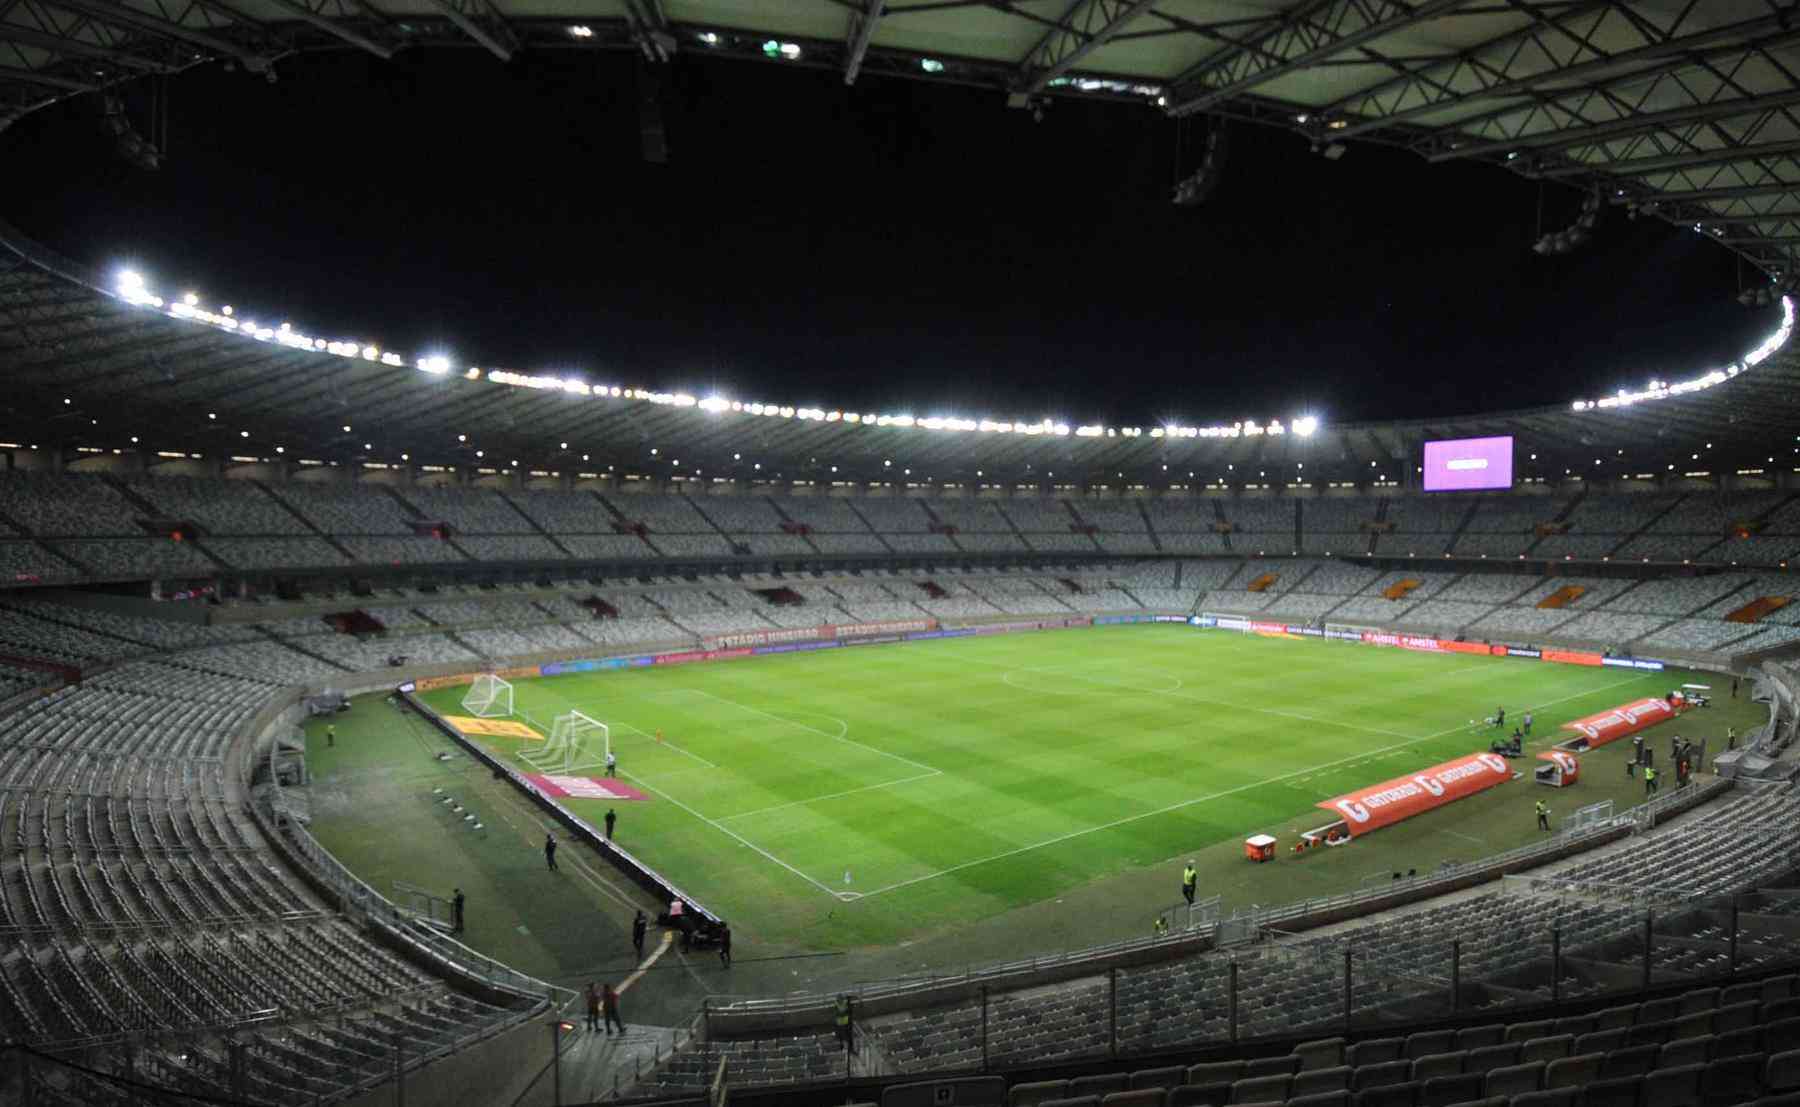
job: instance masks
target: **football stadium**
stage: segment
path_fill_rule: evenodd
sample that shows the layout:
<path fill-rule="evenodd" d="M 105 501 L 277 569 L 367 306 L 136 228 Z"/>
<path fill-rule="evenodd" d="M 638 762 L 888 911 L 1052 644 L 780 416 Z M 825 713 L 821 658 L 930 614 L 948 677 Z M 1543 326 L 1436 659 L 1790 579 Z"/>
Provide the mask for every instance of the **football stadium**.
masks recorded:
<path fill-rule="evenodd" d="M 1800 47 L 1791 3 L 1423 0 L 18 0 L 0 11 L 0 704 L 0 1103 L 28 1105 L 880 1105 L 884 1107 L 1793 1107 L 1800 1104 L 1800 156 Z M 1177 241 L 1191 258 L 1094 269 Z M 1394 287 L 1336 293 L 1391 264 Z"/>

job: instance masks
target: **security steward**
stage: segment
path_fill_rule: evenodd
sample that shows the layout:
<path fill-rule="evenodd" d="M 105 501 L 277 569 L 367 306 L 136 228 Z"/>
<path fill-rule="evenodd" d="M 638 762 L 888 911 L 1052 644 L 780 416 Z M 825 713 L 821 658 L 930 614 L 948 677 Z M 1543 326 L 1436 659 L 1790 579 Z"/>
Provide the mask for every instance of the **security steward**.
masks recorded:
<path fill-rule="evenodd" d="M 1538 828 L 1545 831 L 1550 829 L 1548 821 L 1549 809 L 1544 801 L 1538 800 L 1535 805 L 1537 822 Z"/>
<path fill-rule="evenodd" d="M 1182 892 L 1187 904 L 1191 906 L 1194 902 L 1197 886 L 1197 870 L 1194 863 L 1191 859 L 1184 868 L 1182 879 Z"/>

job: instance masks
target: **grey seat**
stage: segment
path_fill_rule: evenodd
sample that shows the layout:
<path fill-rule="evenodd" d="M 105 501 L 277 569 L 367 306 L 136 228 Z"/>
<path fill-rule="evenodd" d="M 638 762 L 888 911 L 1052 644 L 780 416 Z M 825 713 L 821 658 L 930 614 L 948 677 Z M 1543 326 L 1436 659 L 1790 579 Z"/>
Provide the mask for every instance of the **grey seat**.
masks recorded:
<path fill-rule="evenodd" d="M 1295 1098 L 1317 1094 L 1347 1090 L 1354 1070 L 1346 1064 L 1332 1067 L 1295 1073 L 1289 1096 Z"/>
<path fill-rule="evenodd" d="M 1114 1092 L 1127 1090 L 1128 1082 L 1128 1075 L 1122 1072 L 1083 1075 L 1071 1080 L 1070 1092 L 1072 1096 L 1093 1095 L 1104 1095 Z"/>
<path fill-rule="evenodd" d="M 1716 1035 L 1755 1026 L 1759 1017 L 1759 1003 L 1747 1001 L 1717 1008 L 1714 1013 L 1713 1030 Z"/>
<path fill-rule="evenodd" d="M 1165 1107 L 1166 1090 L 1160 1088 L 1136 1089 L 1108 1094 L 1101 1099 L 1101 1107 Z"/>
<path fill-rule="evenodd" d="M 1603 1010 L 1595 1014 L 1595 1028 L 1599 1030 L 1631 1027 L 1636 1021 L 1638 1004 L 1628 1004 Z"/>
<path fill-rule="evenodd" d="M 1455 1030 L 1418 1031 L 1406 1036 L 1403 1056 L 1413 1060 L 1430 1055 L 1446 1053 L 1455 1049 Z"/>
<path fill-rule="evenodd" d="M 1546 1065 L 1544 1086 L 1546 1090 L 1565 1088 L 1579 1088 L 1599 1079 L 1606 1054 L 1600 1053 L 1586 1053 L 1551 1061 Z"/>
<path fill-rule="evenodd" d="M 1522 1043 L 1526 1041 L 1553 1033 L 1554 1023 L 1550 1020 L 1541 1020 L 1528 1022 L 1509 1024 L 1506 1033 L 1506 1041 Z"/>
<path fill-rule="evenodd" d="M 1038 1081 L 1018 1084 L 1009 1089 L 1007 1099 L 1008 1107 L 1037 1107 L 1047 1101 L 1067 1097 L 1069 1081 L 1065 1080 Z"/>
<path fill-rule="evenodd" d="M 1457 1032 L 1456 1046 L 1457 1050 L 1471 1050 L 1483 1047 L 1504 1044 L 1506 1028 L 1503 1024 L 1490 1024 L 1476 1027 L 1465 1028 Z"/>
<path fill-rule="evenodd" d="M 1800 1089 L 1800 1048 L 1769 1055 L 1766 1060 L 1763 1081 L 1764 1090 L 1771 1094 L 1786 1093 Z"/>
<path fill-rule="evenodd" d="M 1498 1068 L 1518 1063 L 1520 1043 L 1507 1043 L 1472 1049 L 1467 1056 L 1464 1067 L 1466 1072 L 1483 1073 Z"/>
<path fill-rule="evenodd" d="M 1293 1097 L 1286 1101 L 1288 1107 L 1351 1107 L 1353 1096 L 1347 1090 L 1332 1091 Z"/>
<path fill-rule="evenodd" d="M 1416 1081 L 1425 1081 L 1435 1077 L 1457 1075 L 1463 1072 L 1467 1051 L 1457 1051 L 1420 1056 L 1412 1061 L 1411 1078 Z"/>
<path fill-rule="evenodd" d="M 1345 1040 L 1341 1036 L 1304 1042 L 1294 1047 L 1292 1053 L 1300 1058 L 1302 1071 L 1334 1067 L 1344 1063 Z"/>
<path fill-rule="evenodd" d="M 1435 1077 L 1425 1081 L 1421 1098 L 1424 1107 L 1449 1107 L 1453 1104 L 1481 1098 L 1483 1094 L 1485 1079 L 1483 1075 L 1465 1073 L 1456 1075 Z"/>
<path fill-rule="evenodd" d="M 1701 1080 L 1705 1069 L 1705 1065 L 1685 1065 L 1667 1069 L 1659 1068 L 1645 1076 L 1642 1093 L 1642 1107 L 1700 1107 L 1701 1093 Z"/>
<path fill-rule="evenodd" d="M 1532 1039 L 1522 1044 L 1520 1057 L 1521 1062 L 1548 1061 L 1567 1057 L 1571 1054 L 1575 1036 L 1568 1034 L 1563 1034 Z"/>
<path fill-rule="evenodd" d="M 1510 1096 L 1538 1090 L 1542 1087 L 1545 1065 L 1542 1061 L 1498 1068 L 1487 1073 L 1484 1091 L 1489 1097 Z"/>
<path fill-rule="evenodd" d="M 1252 1059 L 1246 1062 L 1243 1077 L 1255 1077 L 1271 1075 L 1292 1074 L 1300 1070 L 1301 1064 L 1301 1057 L 1291 1054 Z"/>
<path fill-rule="evenodd" d="M 1411 1079 L 1410 1074 L 1411 1062 L 1403 1060 L 1394 1060 L 1379 1063 L 1357 1066 L 1351 1079 L 1351 1090 L 1359 1092 L 1370 1088 L 1407 1082 Z"/>
<path fill-rule="evenodd" d="M 1345 1048 L 1344 1063 L 1359 1068 L 1372 1064 L 1395 1061 L 1401 1058 L 1404 1046 L 1404 1040 L 1400 1038 L 1380 1038 L 1353 1043 Z"/>
<path fill-rule="evenodd" d="M 1166 1066 L 1157 1068 L 1133 1071 L 1129 1076 L 1129 1087 L 1133 1090 L 1153 1088 L 1170 1088 L 1185 1084 L 1186 1070 L 1183 1066 Z"/>
<path fill-rule="evenodd" d="M 1293 1077 L 1283 1074 L 1269 1076 L 1246 1078 L 1232 1084 L 1230 1096 L 1227 1102 L 1231 1104 L 1245 1104 L 1286 1100 Z"/>
<path fill-rule="evenodd" d="M 1522 1094 L 1512 1097 L 1509 1107 L 1578 1107 L 1581 1091 L 1578 1087 L 1556 1087 Z"/>
<path fill-rule="evenodd" d="M 1662 1044 L 1655 1067 L 1659 1069 L 1675 1068 L 1688 1065 L 1703 1064 L 1710 1059 L 1713 1042 L 1713 1036 L 1709 1034 L 1704 1036 L 1681 1039 Z"/>
<path fill-rule="evenodd" d="M 1400 1083 L 1377 1086 L 1358 1093 L 1356 1097 L 1357 1107 L 1416 1107 L 1421 1086 L 1418 1082 L 1407 1081 Z"/>
<path fill-rule="evenodd" d="M 1201 1085 L 1235 1081 L 1243 1076 L 1244 1063 L 1241 1059 L 1228 1061 L 1199 1063 L 1189 1066 L 1186 1072 L 1186 1083 L 1192 1085 Z"/>
<path fill-rule="evenodd" d="M 1578 1036 L 1574 1045 L 1574 1053 L 1579 1054 L 1598 1052 L 1605 1052 L 1624 1047 L 1626 1028 L 1609 1028 L 1597 1030 Z"/>

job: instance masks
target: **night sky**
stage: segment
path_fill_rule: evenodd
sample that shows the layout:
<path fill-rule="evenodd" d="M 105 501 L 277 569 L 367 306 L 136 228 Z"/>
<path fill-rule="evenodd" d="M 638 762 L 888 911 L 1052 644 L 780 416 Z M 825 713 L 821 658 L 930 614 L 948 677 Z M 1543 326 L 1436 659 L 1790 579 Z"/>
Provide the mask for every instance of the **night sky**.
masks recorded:
<path fill-rule="evenodd" d="M 0 213 L 49 246 L 97 266 L 137 265 L 165 295 L 192 289 L 258 319 L 416 354 L 444 351 L 458 364 L 586 374 L 595 381 L 876 411 L 1200 423 L 1316 410 L 1328 420 L 1411 418 L 1555 403 L 1731 360 L 1755 343 L 1774 320 L 1737 306 L 1738 261 L 1694 234 L 1608 210 L 1590 246 L 1563 259 L 1532 255 L 1541 189 L 1493 167 L 1442 165 L 1366 144 L 1329 163 L 1288 133 L 1236 125 L 1222 183 L 1202 208 L 1175 208 L 1177 125 L 1144 108 L 1060 100 L 1037 123 L 990 93 L 868 76 L 848 90 L 837 73 L 683 56 L 662 77 L 671 162 L 652 166 L 640 157 L 638 64 L 632 55 L 565 52 L 524 57 L 507 67 L 475 50 L 410 53 L 388 63 L 348 53 L 283 61 L 279 84 L 210 67 L 167 82 L 169 137 L 164 169 L 139 171 L 114 155 L 90 96 L 29 117 L 0 138 L 0 160 L 28 171 L 0 173 Z M 1544 230 L 1572 222 L 1581 197 L 1555 186 L 1542 194 Z"/>

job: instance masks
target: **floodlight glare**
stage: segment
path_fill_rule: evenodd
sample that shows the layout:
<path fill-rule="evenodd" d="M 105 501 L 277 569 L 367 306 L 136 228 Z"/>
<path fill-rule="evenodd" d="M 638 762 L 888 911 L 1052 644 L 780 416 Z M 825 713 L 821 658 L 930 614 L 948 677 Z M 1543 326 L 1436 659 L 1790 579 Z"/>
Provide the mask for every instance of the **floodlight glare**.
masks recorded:
<path fill-rule="evenodd" d="M 1294 420 L 1291 425 L 1292 432 L 1301 437 L 1308 437 L 1315 433 L 1318 428 L 1319 422 L 1317 416 L 1307 415 Z"/>

